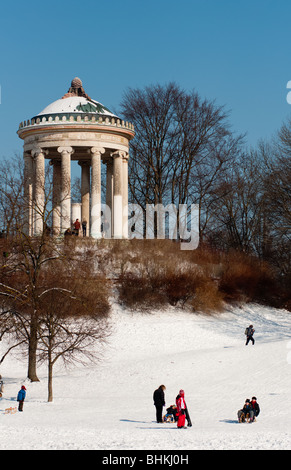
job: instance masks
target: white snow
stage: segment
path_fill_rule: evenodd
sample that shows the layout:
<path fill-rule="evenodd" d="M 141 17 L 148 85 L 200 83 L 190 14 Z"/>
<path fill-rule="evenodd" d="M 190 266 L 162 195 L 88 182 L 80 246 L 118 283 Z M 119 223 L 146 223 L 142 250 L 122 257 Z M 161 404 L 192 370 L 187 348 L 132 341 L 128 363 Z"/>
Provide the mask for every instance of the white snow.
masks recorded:
<path fill-rule="evenodd" d="M 40 383 L 25 383 L 28 390 L 23 412 L 10 415 L 5 414 L 5 408 L 17 406 L 16 395 L 26 376 L 26 361 L 12 356 L 7 358 L 0 369 L 5 382 L 4 396 L 0 401 L 0 449 L 13 450 L 91 450 L 177 450 L 264 449 L 291 450 L 291 337 L 291 314 L 287 312 L 253 305 L 230 309 L 216 316 L 195 315 L 170 309 L 145 315 L 128 313 L 113 304 L 112 313 L 113 332 L 104 351 L 102 362 L 68 370 L 56 366 L 54 380 L 54 403 L 47 403 L 46 367 L 39 368 Z M 152 398 L 153 390 L 162 384 L 166 385 L 166 406 L 173 404 L 178 391 L 183 388 L 193 424 L 192 428 L 178 430 L 175 424 L 156 424 Z M 262 412 L 255 424 L 237 424 L 237 410 L 242 407 L 245 399 L 257 395 Z M 250 323 L 254 324 L 256 344 L 245 347 L 244 330 Z M 0 353 L 5 348 L 0 342 Z"/>

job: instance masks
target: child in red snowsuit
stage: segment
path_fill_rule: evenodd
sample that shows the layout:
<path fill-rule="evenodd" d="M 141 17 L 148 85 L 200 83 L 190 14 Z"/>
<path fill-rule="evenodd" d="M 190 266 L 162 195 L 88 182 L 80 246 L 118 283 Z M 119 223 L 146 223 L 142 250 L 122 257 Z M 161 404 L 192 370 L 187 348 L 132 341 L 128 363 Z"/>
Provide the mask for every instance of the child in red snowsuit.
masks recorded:
<path fill-rule="evenodd" d="M 182 428 L 185 426 L 186 412 L 186 405 L 184 397 L 184 390 L 180 390 L 179 394 L 176 401 L 177 409 L 178 420 L 177 425 L 178 428 Z"/>

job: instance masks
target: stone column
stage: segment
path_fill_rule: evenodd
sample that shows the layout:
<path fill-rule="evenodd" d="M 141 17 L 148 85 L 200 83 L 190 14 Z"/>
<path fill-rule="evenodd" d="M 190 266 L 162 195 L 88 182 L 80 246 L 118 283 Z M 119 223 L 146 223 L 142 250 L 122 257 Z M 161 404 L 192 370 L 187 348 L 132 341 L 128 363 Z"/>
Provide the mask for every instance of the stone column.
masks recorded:
<path fill-rule="evenodd" d="M 61 160 L 51 160 L 50 163 L 53 167 L 53 196 L 52 200 L 53 204 L 52 223 L 52 229 L 54 235 L 59 236 L 61 232 Z"/>
<path fill-rule="evenodd" d="M 90 162 L 86 161 L 79 161 L 79 165 L 81 166 L 81 204 L 82 202 L 81 211 L 81 221 L 87 221 L 87 227 L 86 234 L 88 237 L 90 233 L 89 229 L 90 215 Z"/>
<path fill-rule="evenodd" d="M 37 148 L 32 150 L 32 156 L 34 157 L 35 167 L 35 173 L 34 208 L 34 235 L 38 235 L 42 234 L 44 226 L 45 216 L 44 212 L 45 210 L 45 152 L 42 148 Z"/>
<path fill-rule="evenodd" d="M 33 171 L 33 164 L 32 155 L 24 153 L 24 205 L 25 203 L 24 214 L 25 219 L 24 222 L 24 226 L 23 228 L 25 233 L 29 236 L 33 236 L 33 182 L 34 178 Z"/>
<path fill-rule="evenodd" d="M 56 150 L 61 154 L 61 230 L 63 234 L 67 228 L 71 227 L 71 156 L 74 152 L 73 147 L 60 147 Z"/>
<path fill-rule="evenodd" d="M 107 221 L 110 223 L 111 229 L 112 231 L 113 225 L 113 160 L 111 159 L 107 161 L 106 168 L 106 204 L 110 210 L 110 220 Z"/>
<path fill-rule="evenodd" d="M 101 238 L 101 155 L 105 152 L 105 148 L 93 147 L 89 150 L 91 154 L 91 222 L 90 233 L 93 238 Z"/>
<path fill-rule="evenodd" d="M 110 154 L 113 158 L 113 234 L 114 238 L 119 239 L 123 237 L 123 159 L 125 152 L 117 151 Z"/>
<path fill-rule="evenodd" d="M 128 155 L 126 154 L 123 159 L 123 238 L 127 239 L 128 237 Z"/>

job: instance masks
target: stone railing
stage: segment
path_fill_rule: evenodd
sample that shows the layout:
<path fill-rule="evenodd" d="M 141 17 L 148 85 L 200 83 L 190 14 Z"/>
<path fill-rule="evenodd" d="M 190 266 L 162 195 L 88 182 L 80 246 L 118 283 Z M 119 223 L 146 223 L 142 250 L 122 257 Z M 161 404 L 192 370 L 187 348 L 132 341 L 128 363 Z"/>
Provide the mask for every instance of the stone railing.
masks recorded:
<path fill-rule="evenodd" d="M 49 115 L 37 116 L 29 120 L 20 123 L 19 130 L 23 128 L 34 126 L 43 125 L 47 125 L 62 124 L 64 123 L 69 124 L 84 123 L 111 126 L 119 128 L 125 128 L 134 131 L 134 125 L 127 121 L 122 120 L 116 117 L 101 116 L 97 116 L 92 114 L 80 114 L 76 113 L 72 114 L 60 114 L 54 115 Z"/>

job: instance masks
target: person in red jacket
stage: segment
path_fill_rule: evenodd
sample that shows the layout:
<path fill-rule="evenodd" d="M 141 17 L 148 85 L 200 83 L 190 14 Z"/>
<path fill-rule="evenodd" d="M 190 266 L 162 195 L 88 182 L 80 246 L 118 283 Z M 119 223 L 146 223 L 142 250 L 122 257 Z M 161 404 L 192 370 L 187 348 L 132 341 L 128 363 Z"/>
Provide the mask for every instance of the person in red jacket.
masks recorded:
<path fill-rule="evenodd" d="M 76 220 L 73 225 L 74 227 L 74 232 L 76 236 L 79 236 L 79 231 L 81 227 L 81 225 L 79 219 L 76 219 Z"/>
<path fill-rule="evenodd" d="M 178 420 L 177 425 L 178 428 L 184 428 L 185 424 L 186 414 L 186 405 L 184 397 L 184 390 L 180 390 L 177 399 L 176 403 L 177 407 Z"/>

